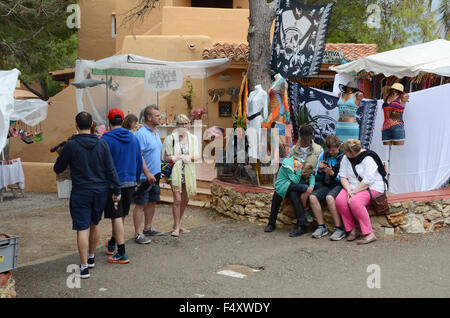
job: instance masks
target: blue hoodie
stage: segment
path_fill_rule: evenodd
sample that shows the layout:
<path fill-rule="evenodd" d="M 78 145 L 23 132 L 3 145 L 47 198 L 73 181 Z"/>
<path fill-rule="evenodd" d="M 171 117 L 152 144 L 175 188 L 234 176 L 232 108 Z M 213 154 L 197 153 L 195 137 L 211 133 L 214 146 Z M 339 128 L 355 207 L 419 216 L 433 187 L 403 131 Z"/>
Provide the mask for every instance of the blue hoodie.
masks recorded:
<path fill-rule="evenodd" d="M 103 135 L 102 139 L 106 141 L 109 147 L 118 175 L 120 181 L 122 185 L 131 186 L 138 185 L 143 166 L 141 150 L 140 145 L 138 140 L 131 131 L 123 128 L 117 128 L 108 132 Z"/>
<path fill-rule="evenodd" d="M 117 174 L 108 145 L 104 140 L 100 140 L 95 134 L 79 134 L 71 137 L 68 141 L 54 165 L 54 171 L 58 174 L 63 172 L 69 164 L 73 189 L 91 189 L 108 188 L 108 185 L 111 184 L 115 195 L 121 194 L 119 180 Z"/>

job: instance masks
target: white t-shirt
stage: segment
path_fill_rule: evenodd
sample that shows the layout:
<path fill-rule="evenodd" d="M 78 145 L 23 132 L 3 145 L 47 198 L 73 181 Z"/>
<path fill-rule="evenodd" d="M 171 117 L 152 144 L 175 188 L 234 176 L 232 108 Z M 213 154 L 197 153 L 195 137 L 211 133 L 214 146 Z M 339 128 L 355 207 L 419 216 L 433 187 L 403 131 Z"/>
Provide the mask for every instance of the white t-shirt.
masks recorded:
<path fill-rule="evenodd" d="M 378 171 L 378 167 L 375 161 L 372 157 L 368 156 L 363 159 L 361 163 L 355 166 L 356 171 L 361 178 L 363 183 L 369 185 L 370 189 L 380 192 L 384 192 L 385 188 L 382 176 Z M 360 182 L 354 173 L 352 166 L 347 156 L 344 156 L 342 160 L 340 165 L 339 176 L 342 177 L 347 178 L 350 184 L 350 189 L 352 190 L 356 188 Z"/>

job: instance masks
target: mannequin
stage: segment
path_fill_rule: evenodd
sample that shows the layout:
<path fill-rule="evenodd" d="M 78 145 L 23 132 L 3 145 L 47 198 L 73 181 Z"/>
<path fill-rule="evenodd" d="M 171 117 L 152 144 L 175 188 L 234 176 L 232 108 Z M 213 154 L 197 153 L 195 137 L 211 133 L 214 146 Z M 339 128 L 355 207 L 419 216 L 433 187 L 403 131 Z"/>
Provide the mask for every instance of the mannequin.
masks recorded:
<path fill-rule="evenodd" d="M 261 123 L 267 119 L 268 107 L 268 94 L 259 83 L 255 88 L 249 95 L 247 102 L 247 131 L 250 132 L 248 136 L 249 140 L 249 148 L 248 153 L 250 158 L 254 158 L 261 159 L 260 156 L 261 153 L 258 146 L 260 144 L 261 134 Z"/>
<path fill-rule="evenodd" d="M 409 96 L 406 92 L 405 94 L 403 85 L 399 83 L 394 83 L 391 87 L 387 87 L 388 93 L 384 100 L 383 106 L 384 120 L 382 128 L 382 140 L 384 145 L 404 145 L 405 141 L 405 134 L 403 118 L 403 114 L 406 103 L 409 101 Z"/>
<path fill-rule="evenodd" d="M 267 119 L 262 124 L 262 128 L 271 128 L 274 122 L 281 122 L 288 123 L 290 120 L 289 112 L 289 108 L 287 100 L 287 82 L 279 73 L 274 76 L 275 79 L 272 83 L 270 88 L 268 92 L 270 97 L 270 105 L 271 111 Z"/>

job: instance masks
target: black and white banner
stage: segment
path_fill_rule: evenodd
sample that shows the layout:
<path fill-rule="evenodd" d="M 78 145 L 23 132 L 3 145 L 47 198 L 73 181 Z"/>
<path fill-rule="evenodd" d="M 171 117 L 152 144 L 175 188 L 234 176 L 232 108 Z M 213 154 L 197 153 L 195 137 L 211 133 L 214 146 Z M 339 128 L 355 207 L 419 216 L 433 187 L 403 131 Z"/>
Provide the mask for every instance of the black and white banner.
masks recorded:
<path fill-rule="evenodd" d="M 318 122 L 312 125 L 314 132 L 314 140 L 319 143 L 324 143 L 327 136 L 331 134 L 335 134 L 337 122 L 339 118 L 339 113 L 337 103 L 339 98 L 330 93 L 305 86 L 294 82 L 288 81 L 288 96 L 291 107 L 291 118 L 293 125 L 293 130 L 294 138 L 297 139 L 298 130 L 300 125 L 305 123 L 298 123 L 298 114 L 301 107 L 306 106 L 310 113 L 308 120 Z M 363 148 L 369 149 L 371 144 L 377 111 L 377 100 L 362 100 L 357 111 L 356 118 L 359 125 L 360 140 Z"/>
<path fill-rule="evenodd" d="M 271 68 L 274 72 L 279 73 L 285 78 L 302 78 L 310 75 L 319 73 L 323 54 L 325 48 L 329 21 L 334 3 L 332 3 L 322 6 L 307 6 L 300 3 L 296 0 L 279 0 L 277 10 L 276 20 L 272 50 L 271 63 Z"/>

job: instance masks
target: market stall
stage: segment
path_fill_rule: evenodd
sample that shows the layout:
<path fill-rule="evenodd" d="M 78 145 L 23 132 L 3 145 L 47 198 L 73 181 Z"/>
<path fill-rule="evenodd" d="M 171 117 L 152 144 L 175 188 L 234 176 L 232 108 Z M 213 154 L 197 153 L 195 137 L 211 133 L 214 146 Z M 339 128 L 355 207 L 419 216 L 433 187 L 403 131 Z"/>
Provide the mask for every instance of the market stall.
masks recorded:
<path fill-rule="evenodd" d="M 384 161 L 390 163 L 389 171 L 390 175 L 390 192 L 395 193 L 401 193 L 433 190 L 442 186 L 450 177 L 450 145 L 448 141 L 450 137 L 450 100 L 445 97 L 450 96 L 450 84 L 446 84 L 450 75 L 450 41 L 439 39 L 438 40 L 385 52 L 365 57 L 343 65 L 330 67 L 330 69 L 338 72 L 334 85 L 337 86 L 348 81 L 351 77 L 348 73 L 367 74 L 372 80 L 379 75 L 382 79 L 380 86 L 388 86 L 393 83 L 398 82 L 402 83 L 408 92 L 410 97 L 405 109 L 403 120 L 406 134 L 406 141 L 404 146 L 384 146 L 381 137 L 381 129 L 383 122 L 382 99 L 378 100 L 377 110 L 370 149 L 376 151 Z M 423 85 L 418 89 L 414 89 L 414 81 L 417 77 L 435 79 L 431 84 Z"/>
<path fill-rule="evenodd" d="M 43 132 L 39 124 L 47 117 L 48 103 L 39 99 L 15 100 L 13 96 L 20 71 L 16 69 L 9 71 L 0 71 L 0 149 L 1 153 L 0 170 L 0 201 L 3 201 L 3 194 L 5 189 L 9 188 L 12 192 L 14 197 L 16 197 L 15 191 L 19 192 L 23 195 L 23 191 L 25 182 L 24 175 L 20 158 L 9 159 L 4 150 L 8 142 L 8 138 L 19 138 L 24 142 L 28 144 L 36 142 L 40 142 L 43 138 Z"/>

